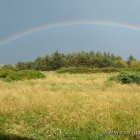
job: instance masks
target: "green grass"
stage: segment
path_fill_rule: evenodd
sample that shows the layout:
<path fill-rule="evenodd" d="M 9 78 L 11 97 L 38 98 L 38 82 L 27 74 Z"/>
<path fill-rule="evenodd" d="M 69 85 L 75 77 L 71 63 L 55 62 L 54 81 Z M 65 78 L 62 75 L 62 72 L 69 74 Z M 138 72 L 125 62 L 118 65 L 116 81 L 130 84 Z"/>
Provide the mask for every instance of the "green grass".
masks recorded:
<path fill-rule="evenodd" d="M 53 72 L 43 72 L 47 77 L 43 79 L 36 79 L 20 81 L 15 81 L 11 83 L 6 83 L 0 80 L 0 139 L 9 138 L 44 140 L 128 140 L 139 139 L 138 135 L 132 135 L 134 134 L 126 135 L 105 135 L 104 132 L 109 130 L 120 131 L 127 131 L 140 130 L 140 86 L 135 84 L 125 85 L 112 81 L 108 81 L 107 78 L 116 74 L 97 73 L 95 74 L 60 74 Z"/>

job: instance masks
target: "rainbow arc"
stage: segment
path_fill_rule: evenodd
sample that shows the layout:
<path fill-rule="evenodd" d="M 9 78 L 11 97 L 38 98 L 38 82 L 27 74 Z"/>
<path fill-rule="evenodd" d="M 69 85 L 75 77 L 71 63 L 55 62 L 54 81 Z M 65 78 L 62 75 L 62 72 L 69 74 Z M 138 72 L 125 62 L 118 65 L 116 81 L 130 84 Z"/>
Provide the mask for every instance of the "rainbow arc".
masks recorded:
<path fill-rule="evenodd" d="M 57 28 L 69 26 L 87 25 L 88 27 L 88 25 L 97 26 L 95 25 L 106 26 L 113 27 L 122 28 L 126 29 L 140 32 L 140 27 L 138 26 L 133 25 L 129 24 L 127 24 L 119 22 L 108 21 L 96 20 L 79 20 L 77 21 L 70 21 L 55 23 L 48 24 L 26 30 L 22 32 L 20 32 L 14 35 L 8 37 L 0 41 L 0 46 L 4 45 L 19 38 L 21 38 L 28 35 L 39 32 L 40 31 L 46 30 L 54 28 Z"/>

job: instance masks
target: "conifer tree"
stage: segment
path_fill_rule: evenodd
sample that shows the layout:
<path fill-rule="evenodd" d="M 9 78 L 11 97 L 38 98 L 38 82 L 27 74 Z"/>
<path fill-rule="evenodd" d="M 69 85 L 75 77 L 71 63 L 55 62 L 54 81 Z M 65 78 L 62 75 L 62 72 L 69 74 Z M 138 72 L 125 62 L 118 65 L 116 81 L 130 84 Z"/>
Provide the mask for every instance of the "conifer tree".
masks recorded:
<path fill-rule="evenodd" d="M 131 62 L 131 61 L 135 61 L 136 60 L 132 55 L 132 53 L 127 59 L 126 61 L 128 65 L 129 67 Z"/>

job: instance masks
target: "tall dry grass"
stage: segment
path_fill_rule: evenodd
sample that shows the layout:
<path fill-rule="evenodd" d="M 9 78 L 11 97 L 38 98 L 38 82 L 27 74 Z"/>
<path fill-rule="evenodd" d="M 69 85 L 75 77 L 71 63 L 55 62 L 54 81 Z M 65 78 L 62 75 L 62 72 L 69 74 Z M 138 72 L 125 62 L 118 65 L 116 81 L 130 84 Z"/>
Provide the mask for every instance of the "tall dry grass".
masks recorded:
<path fill-rule="evenodd" d="M 128 85 L 123 85 L 119 83 L 108 81 L 107 80 L 109 76 L 114 75 L 112 74 L 99 73 L 93 74 L 57 74 L 54 72 L 44 72 L 47 78 L 43 79 L 22 81 L 7 83 L 0 81 L 0 131 L 5 134 L 15 134 L 20 136 L 24 136 L 35 139 L 39 140 L 56 139 L 84 139 L 82 140 L 91 139 L 115 139 L 113 140 L 122 139 L 135 139 L 139 137 L 133 134 L 127 135 L 110 135 L 104 134 L 104 131 L 110 130 L 127 131 L 140 130 L 140 86 L 134 84 Z"/>

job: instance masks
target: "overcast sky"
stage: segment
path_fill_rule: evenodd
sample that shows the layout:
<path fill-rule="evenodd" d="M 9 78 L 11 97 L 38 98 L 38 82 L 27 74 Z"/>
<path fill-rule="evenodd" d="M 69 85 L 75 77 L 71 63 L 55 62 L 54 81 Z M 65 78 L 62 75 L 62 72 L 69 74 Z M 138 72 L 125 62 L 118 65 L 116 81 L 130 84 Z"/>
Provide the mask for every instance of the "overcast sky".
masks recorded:
<path fill-rule="evenodd" d="M 0 0 L 0 43 L 10 37 L 20 34 L 33 28 L 37 28 L 45 25 L 46 26 L 49 24 L 54 24 L 72 21 L 73 23 L 76 21 L 88 21 L 92 20 L 94 21 L 98 20 L 103 22 L 108 21 L 111 23 L 121 23 L 124 25 L 130 25 L 134 27 L 140 28 L 140 7 L 140 0 Z M 57 50 L 63 53 L 68 53 L 82 51 L 86 51 L 88 52 L 92 50 L 97 51 L 115 53 L 113 54 L 122 56 L 124 60 L 130 55 L 132 54 L 136 59 L 140 59 L 140 30 L 131 30 L 124 28 L 111 26 L 101 25 L 89 25 L 87 24 L 83 25 L 79 25 L 59 26 L 56 28 L 52 28 L 35 32 L 18 37 L 8 42 L 8 41 L 1 45 L 0 46 L 0 64 L 15 64 L 19 61 L 32 61 L 39 56 L 44 56 L 47 54 L 51 54 Z"/>

